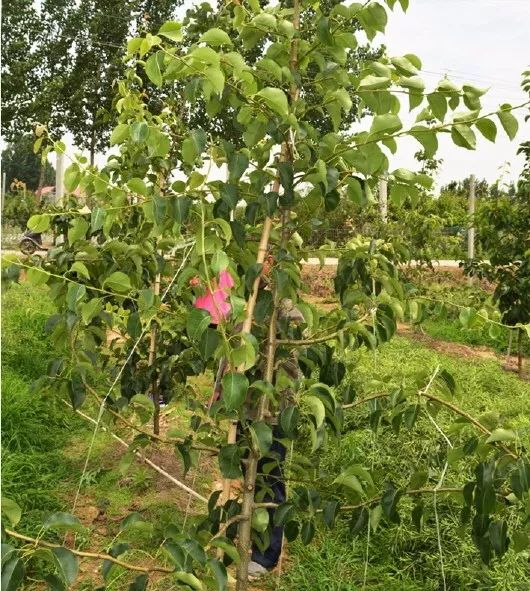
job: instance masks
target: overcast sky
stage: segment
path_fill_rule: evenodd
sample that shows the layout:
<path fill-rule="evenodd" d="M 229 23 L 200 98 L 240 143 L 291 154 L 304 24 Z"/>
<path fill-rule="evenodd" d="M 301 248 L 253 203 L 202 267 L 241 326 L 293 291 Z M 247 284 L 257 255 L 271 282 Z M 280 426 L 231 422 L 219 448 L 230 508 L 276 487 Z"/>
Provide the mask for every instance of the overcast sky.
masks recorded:
<path fill-rule="evenodd" d="M 422 75 L 428 86 L 433 85 L 447 73 L 457 83 L 467 82 L 490 90 L 483 98 L 483 106 L 491 112 L 504 102 L 516 105 L 529 99 L 520 89 L 521 73 L 530 67 L 530 0 L 410 0 L 409 10 L 404 14 L 399 8 L 390 14 L 385 40 L 390 55 L 417 54 L 423 64 Z M 495 180 L 506 163 L 511 163 L 509 177 L 516 178 L 522 166 L 522 159 L 515 157 L 517 143 L 529 138 L 530 130 L 519 115 L 521 126 L 518 136 L 510 143 L 502 129 L 498 134 L 496 143 L 492 144 L 479 135 L 476 152 L 455 147 L 449 138 L 443 137 L 438 155 L 444 160 L 438 181 L 443 184 L 452 179 L 462 179 L 473 173 L 490 181 Z M 412 155 L 417 148 L 417 143 L 411 140 L 398 164 L 414 167 Z"/>
<path fill-rule="evenodd" d="M 423 62 L 422 76 L 430 89 L 447 73 L 457 83 L 467 82 L 490 90 L 483 98 L 484 107 L 490 111 L 496 110 L 499 105 L 507 102 L 514 105 L 524 102 L 527 97 L 520 88 L 521 72 L 530 68 L 530 0 L 410 0 L 410 6 L 406 14 L 397 5 L 394 12 L 389 13 L 389 21 L 385 36 L 377 36 L 375 42 L 386 43 L 390 57 L 414 52 Z M 447 136 L 442 138 L 438 155 L 443 161 L 437 184 L 442 185 L 453 179 L 463 179 L 472 173 L 491 182 L 498 178 L 503 170 L 505 180 L 516 179 L 522 167 L 522 159 L 515 156 L 517 144 L 530 136 L 529 124 L 524 125 L 519 111 L 521 126 L 517 137 L 512 143 L 508 140 L 503 130 L 499 130 L 496 143 L 492 144 L 478 134 L 477 151 L 470 151 L 455 147 Z M 419 149 L 419 144 L 410 138 L 402 141 L 398 153 L 391 163 L 391 168 L 403 166 L 413 169 L 419 168 L 412 155 Z M 192 3 L 187 0 L 181 9 L 182 13 Z M 404 116 L 404 120 L 408 123 L 414 121 Z M 105 158 L 101 157 L 96 160 L 102 164 Z"/>

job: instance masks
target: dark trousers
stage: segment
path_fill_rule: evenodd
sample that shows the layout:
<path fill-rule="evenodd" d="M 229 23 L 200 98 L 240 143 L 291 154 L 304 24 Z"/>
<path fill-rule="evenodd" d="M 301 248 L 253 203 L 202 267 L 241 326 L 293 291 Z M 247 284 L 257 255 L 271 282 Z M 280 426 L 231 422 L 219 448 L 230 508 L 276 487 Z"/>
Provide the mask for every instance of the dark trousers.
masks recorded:
<path fill-rule="evenodd" d="M 271 489 L 272 493 L 267 495 L 264 501 L 280 504 L 286 501 L 286 488 L 283 479 L 283 465 L 286 455 L 286 448 L 276 440 L 280 435 L 278 426 L 274 426 L 273 431 L 274 440 L 271 448 L 271 452 L 275 452 L 279 458 L 279 465 L 274 468 L 267 476 L 262 476 L 266 486 Z M 253 544 L 251 560 L 268 569 L 274 568 L 277 564 L 281 555 L 283 535 L 283 527 L 279 526 L 273 526 L 269 547 L 263 553 Z M 261 458 L 258 463 L 258 473 L 263 473 L 263 469 L 264 465 L 271 461 L 270 458 Z M 274 509 L 269 509 L 269 523 L 273 525 Z"/>

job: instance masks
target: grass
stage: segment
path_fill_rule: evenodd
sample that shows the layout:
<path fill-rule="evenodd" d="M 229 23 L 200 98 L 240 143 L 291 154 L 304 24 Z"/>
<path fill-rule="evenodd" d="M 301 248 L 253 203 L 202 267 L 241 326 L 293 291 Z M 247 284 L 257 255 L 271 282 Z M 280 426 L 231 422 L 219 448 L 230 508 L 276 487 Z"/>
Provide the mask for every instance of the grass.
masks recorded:
<path fill-rule="evenodd" d="M 35 535 L 44 512 L 71 509 L 72 491 L 77 486 L 92 428 L 87 428 L 53 396 L 31 391 L 31 383 L 44 373 L 51 355 L 44 330 L 45 320 L 52 310 L 45 288 L 36 289 L 24 284 L 11 286 L 3 295 L 3 476 L 3 494 L 22 504 L 24 515 L 19 530 Z M 495 361 L 464 360 L 440 354 L 408 339 L 398 337 L 378 351 L 375 372 L 373 355 L 362 351 L 348 354 L 348 381 L 369 384 L 374 377 L 388 384 L 411 378 L 419 371 L 433 369 L 438 364 L 453 374 L 459 387 L 454 401 L 476 416 L 488 412 L 519 431 L 527 449 L 530 445 L 530 421 L 528 416 L 529 384 L 503 371 Z M 97 437 L 82 489 L 82 509 L 89 505 L 105 510 L 105 522 L 92 526 L 94 538 L 86 541 L 87 548 L 103 548 L 119 531 L 120 519 L 132 510 L 140 511 L 146 519 L 159 524 L 182 524 L 182 516 L 171 494 L 161 494 L 153 484 L 151 472 L 134 464 L 126 475 L 117 471 L 120 456 L 108 435 L 100 433 Z M 398 526 L 382 524 L 371 536 L 365 589 L 375 591 L 438 591 L 442 589 L 436 529 L 432 509 L 432 499 L 425 499 L 431 510 L 420 533 L 410 523 L 411 502 L 403 500 L 402 523 Z M 275 588 L 285 591 L 360 591 L 363 587 L 367 543 L 366 534 L 353 539 L 346 520 L 341 520 L 332 533 L 319 529 L 313 543 L 306 547 L 297 541 L 289 547 L 286 571 Z M 346 433 L 341 441 L 333 444 L 321 459 L 322 467 L 334 474 L 353 461 L 370 466 L 402 485 L 406 484 L 421 454 L 432 453 L 441 442 L 429 424 L 421 423 L 411 432 L 404 431 L 399 436 L 384 430 L 379 432 L 375 448 L 372 432 L 366 429 L 366 409 L 359 409 L 348 416 Z M 511 552 L 489 569 L 482 566 L 468 532 L 459 526 L 459 503 L 446 497 L 439 499 L 441 531 L 447 587 L 451 591 L 527 591 L 530 574 L 528 555 Z M 157 525 L 152 533 L 132 530 L 119 537 L 154 549 L 164 535 Z M 79 589 L 95 589 L 99 582 L 93 578 L 93 566 L 80 578 Z M 448 472 L 446 484 L 461 484 L 465 478 L 459 463 Z M 127 584 L 118 572 L 107 588 L 117 591 Z M 449 424 L 449 416 L 442 411 L 436 418 L 444 430 Z M 206 393 L 207 383 L 200 381 L 195 385 Z M 161 581 L 154 588 L 166 588 Z"/>
<path fill-rule="evenodd" d="M 398 337 L 382 347 L 377 356 L 375 372 L 373 355 L 366 352 L 357 352 L 347 356 L 350 368 L 347 380 L 365 384 L 374 379 L 397 384 L 404 378 L 410 380 L 417 372 L 434 369 L 438 365 L 452 373 L 459 388 L 453 401 L 475 416 L 488 412 L 489 421 L 496 416 L 510 427 L 518 430 L 525 447 L 530 446 L 530 419 L 528 415 L 530 384 L 521 381 L 514 375 L 503 371 L 495 361 L 463 360 L 438 353 L 408 339 Z M 402 500 L 402 522 L 399 526 L 382 524 L 376 532 L 371 532 L 366 589 L 376 591 L 438 591 L 443 589 L 435 523 L 431 498 L 424 501 L 431 509 L 420 533 L 411 525 L 410 512 L 413 505 L 408 499 Z M 422 454 L 435 453 L 441 439 L 428 422 L 420 422 L 412 432 L 403 431 L 398 436 L 389 430 L 379 430 L 375 448 L 372 430 L 366 429 L 366 409 L 360 409 L 348 418 L 348 431 L 339 443 L 332 444 L 321 460 L 323 469 L 335 474 L 352 462 L 372 467 L 375 472 L 394 481 L 400 486 L 406 485 Z M 360 591 L 363 587 L 367 542 L 366 534 L 353 539 L 345 518 L 331 535 L 321 527 L 312 545 L 305 547 L 298 541 L 290 547 L 289 568 L 280 583 L 280 590 L 311 591 L 315 589 L 330 591 Z M 488 569 L 482 565 L 467 528 L 461 528 L 459 519 L 460 505 L 450 498 L 440 497 L 438 503 L 447 590 L 529 591 L 530 570 L 527 553 L 516 554 L 512 551 Z M 458 462 L 448 472 L 445 484 L 459 486 L 465 481 L 466 473 Z M 435 417 L 441 428 L 448 431 L 451 416 L 443 411 Z M 381 386 L 374 383 L 374 390 Z"/>
<path fill-rule="evenodd" d="M 23 515 L 19 528 L 28 533 L 35 533 L 44 513 L 48 511 L 64 510 L 64 503 L 61 499 L 65 481 L 71 470 L 71 463 L 64 450 L 72 433 L 83 429 L 82 425 L 53 395 L 31 390 L 32 383 L 45 372 L 50 356 L 45 330 L 45 322 L 52 309 L 45 288 L 36 289 L 24 284 L 14 284 L 2 294 L 2 468 L 2 495 L 16 501 L 22 507 Z"/>
<path fill-rule="evenodd" d="M 472 346 L 483 346 L 491 348 L 498 353 L 506 355 L 509 343 L 509 329 L 501 329 L 500 334 L 494 338 L 489 334 L 488 325 L 481 330 L 475 329 L 464 329 L 458 319 L 430 319 L 421 324 L 423 328 L 430 336 L 441 340 L 460 343 Z M 530 357 L 530 339 L 524 337 L 523 344 L 523 354 Z M 515 355 L 517 348 L 517 335 L 514 330 L 512 339 L 511 350 L 511 355 Z"/>

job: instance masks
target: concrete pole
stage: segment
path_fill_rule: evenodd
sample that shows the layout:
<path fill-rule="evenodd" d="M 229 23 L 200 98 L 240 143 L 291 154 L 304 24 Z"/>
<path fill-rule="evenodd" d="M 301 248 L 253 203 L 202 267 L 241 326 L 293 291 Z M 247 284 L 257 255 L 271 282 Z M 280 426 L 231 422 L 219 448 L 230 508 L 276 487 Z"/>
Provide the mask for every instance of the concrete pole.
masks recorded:
<path fill-rule="evenodd" d="M 472 260 L 475 255 L 475 229 L 474 225 L 475 205 L 475 198 L 476 178 L 473 173 L 470 177 L 469 195 L 468 202 L 468 207 L 469 225 L 467 235 L 467 256 L 468 260 Z M 473 285 L 473 277 L 468 277 L 468 284 Z"/>
<path fill-rule="evenodd" d="M 380 179 L 378 187 L 378 197 L 380 213 L 382 221 L 385 223 L 387 222 L 388 212 L 388 202 L 387 179 Z"/>
<path fill-rule="evenodd" d="M 6 174 L 4 171 L 2 174 L 1 199 L 1 205 L 0 205 L 2 212 L 3 210 L 4 203 L 6 191 Z"/>
<path fill-rule="evenodd" d="M 60 151 L 56 151 L 56 172 L 55 195 L 55 205 L 62 207 L 63 206 L 64 188 L 64 154 Z"/>
<path fill-rule="evenodd" d="M 475 233 L 474 222 L 473 217 L 475 213 L 475 192 L 476 180 L 475 175 L 472 174 L 470 177 L 470 182 L 468 204 L 468 213 L 470 220 L 470 224 L 468 230 L 467 251 L 468 259 L 473 259 L 475 254 Z"/>

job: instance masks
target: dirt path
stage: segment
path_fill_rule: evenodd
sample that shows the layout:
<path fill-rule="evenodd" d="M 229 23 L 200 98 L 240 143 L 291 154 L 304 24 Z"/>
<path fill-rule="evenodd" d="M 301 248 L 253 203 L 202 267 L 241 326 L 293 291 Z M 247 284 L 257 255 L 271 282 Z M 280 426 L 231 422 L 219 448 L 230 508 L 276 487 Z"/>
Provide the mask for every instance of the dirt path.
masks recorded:
<path fill-rule="evenodd" d="M 473 359 L 490 360 L 499 362 L 502 368 L 507 371 L 517 373 L 517 357 L 513 356 L 507 357 L 486 346 L 472 346 L 454 342 L 437 339 L 425 333 L 415 329 L 409 325 L 400 323 L 398 326 L 398 334 L 416 342 L 420 342 L 425 346 L 448 355 L 468 360 Z M 523 379 L 530 380 L 530 372 L 527 368 L 523 375 Z M 529 360 L 526 360 L 527 365 Z"/>

